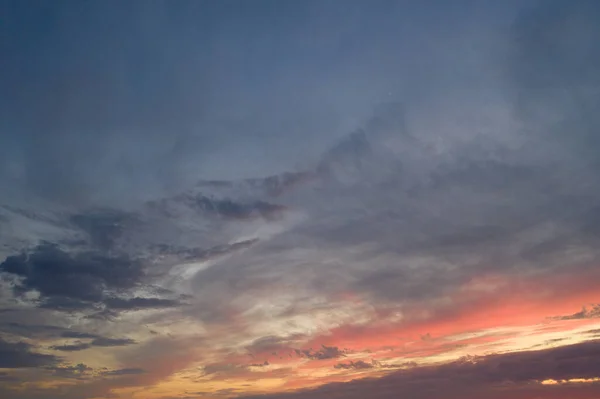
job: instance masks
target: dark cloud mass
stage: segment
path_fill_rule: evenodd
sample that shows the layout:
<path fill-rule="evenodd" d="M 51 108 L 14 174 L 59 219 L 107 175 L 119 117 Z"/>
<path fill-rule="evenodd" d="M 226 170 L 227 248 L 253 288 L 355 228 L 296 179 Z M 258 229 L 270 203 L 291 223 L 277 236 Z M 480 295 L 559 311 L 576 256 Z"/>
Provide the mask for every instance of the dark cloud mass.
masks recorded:
<path fill-rule="evenodd" d="M 22 342 L 11 343 L 0 338 L 0 368 L 23 368 L 44 366 L 53 364 L 58 362 L 59 358 L 55 356 L 35 352 L 29 344 Z"/>
<path fill-rule="evenodd" d="M 99 310 L 102 304 L 109 310 L 119 311 L 176 307 L 181 303 L 176 300 L 152 297 L 148 298 L 141 297 L 121 298 L 112 296 L 116 293 L 141 285 L 145 273 L 140 262 L 130 259 L 126 256 L 107 256 L 98 252 L 84 252 L 69 254 L 56 245 L 46 243 L 38 246 L 30 252 L 7 257 L 0 265 L 0 271 L 5 274 L 17 277 L 13 289 L 16 294 L 23 295 L 31 291 L 39 291 L 41 308 L 65 311 Z"/>
<path fill-rule="evenodd" d="M 339 349 L 338 347 L 334 347 L 322 345 L 320 349 L 315 350 L 309 349 L 304 350 L 296 349 L 295 351 L 298 356 L 306 357 L 306 358 L 314 360 L 321 360 L 332 359 L 344 356 L 344 351 Z"/>
<path fill-rule="evenodd" d="M 98 337 L 97 335 L 88 333 L 73 331 L 65 331 L 61 333 L 61 337 L 66 338 L 70 338 L 85 339 L 90 338 L 88 339 L 93 339 Z"/>
<path fill-rule="evenodd" d="M 88 349 L 92 347 L 121 347 L 136 344 L 135 340 L 127 338 L 110 338 L 88 335 L 82 333 L 80 337 L 69 336 L 69 338 L 94 338 L 89 342 L 84 342 L 78 341 L 77 343 L 52 346 L 49 349 L 65 352 L 76 352 Z M 64 333 L 62 336 L 65 337 Z"/>
<path fill-rule="evenodd" d="M 136 368 L 129 368 L 127 369 L 121 369 L 108 371 L 103 373 L 104 375 L 109 376 L 133 375 L 144 374 L 146 371 L 142 369 Z"/>
<path fill-rule="evenodd" d="M 104 302 L 110 309 L 119 310 L 132 310 L 141 309 L 164 308 L 169 308 L 179 306 L 180 302 L 176 300 L 156 298 L 147 298 L 135 297 L 130 299 L 114 298 L 107 298 Z"/>
<path fill-rule="evenodd" d="M 358 361 L 351 361 L 347 363 L 339 363 L 334 366 L 334 368 L 339 369 L 358 369 L 356 370 L 373 368 L 376 366 L 372 363 L 368 363 L 364 361 L 360 360 Z"/>
<path fill-rule="evenodd" d="M 137 343 L 133 340 L 131 339 L 118 339 L 99 337 L 100 338 L 95 338 L 91 343 L 91 345 L 96 346 L 105 347 L 120 346 L 124 346 L 133 344 Z"/>
<path fill-rule="evenodd" d="M 519 398 L 534 397 L 542 397 L 557 398 L 569 393 L 576 395 L 580 387 L 572 386 L 570 390 L 552 392 L 540 383 L 547 380 L 564 381 L 575 378 L 597 378 L 600 372 L 594 359 L 600 349 L 598 341 L 588 343 L 538 351 L 473 358 L 467 358 L 441 366 L 419 367 L 396 372 L 381 378 L 361 380 L 346 383 L 328 384 L 316 389 L 292 393 L 258 396 L 241 396 L 245 399 L 291 399 L 339 397 L 348 399 L 370 397 L 377 399 L 396 398 L 399 392 L 411 398 L 465 398 L 488 397 L 492 398 L 515 397 Z M 596 383 L 584 388 L 584 392 L 596 393 L 600 392 L 600 386 Z"/>
<path fill-rule="evenodd" d="M 72 306 L 76 308 L 85 302 L 98 302 L 102 300 L 107 290 L 122 289 L 130 288 L 139 282 L 143 275 L 143 271 L 138 263 L 123 257 L 111 257 L 97 253 L 83 253 L 71 255 L 54 245 L 48 244 L 42 244 L 29 253 L 18 255 L 10 256 L 0 264 L 0 270 L 4 273 L 13 275 L 21 279 L 14 286 L 15 292 L 23 293 L 33 290 L 38 291 L 43 299 L 48 299 L 46 306 L 68 307 Z"/>
<path fill-rule="evenodd" d="M 70 219 L 73 224 L 82 229 L 87 233 L 92 244 L 104 250 L 110 249 L 114 244 L 128 224 L 136 223 L 135 215 L 125 212 L 113 209 L 93 209 L 84 213 L 72 215 Z"/>
<path fill-rule="evenodd" d="M 70 352 L 74 352 L 83 350 L 87 349 L 91 347 L 91 345 L 87 343 L 78 343 L 74 344 L 69 344 L 54 346 L 52 346 L 49 348 L 57 351 Z"/>

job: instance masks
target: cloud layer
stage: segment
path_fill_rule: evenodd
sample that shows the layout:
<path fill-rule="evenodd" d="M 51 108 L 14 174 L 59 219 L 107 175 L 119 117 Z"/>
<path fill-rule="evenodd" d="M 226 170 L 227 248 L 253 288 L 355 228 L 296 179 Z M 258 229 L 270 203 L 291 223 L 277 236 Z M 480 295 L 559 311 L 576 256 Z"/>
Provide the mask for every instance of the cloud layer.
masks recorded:
<path fill-rule="evenodd" d="M 413 398 L 592 398 L 598 395 L 599 282 L 600 194 L 596 181 L 600 166 L 596 145 L 600 97 L 600 53 L 596 48 L 600 10 L 596 2 L 460 2 L 450 5 L 443 2 L 304 2 L 300 4 L 227 2 L 174 4 L 133 2 L 129 5 L 59 3 L 28 8 L 9 1 L 1 49 L 9 55 L 1 79 L 0 128 L 11 134 L 0 136 L 0 183 L 8 189 L 0 198 L 0 396 L 15 398 L 99 399 L 118 396 L 127 399 L 397 397 L 399 391 Z"/>

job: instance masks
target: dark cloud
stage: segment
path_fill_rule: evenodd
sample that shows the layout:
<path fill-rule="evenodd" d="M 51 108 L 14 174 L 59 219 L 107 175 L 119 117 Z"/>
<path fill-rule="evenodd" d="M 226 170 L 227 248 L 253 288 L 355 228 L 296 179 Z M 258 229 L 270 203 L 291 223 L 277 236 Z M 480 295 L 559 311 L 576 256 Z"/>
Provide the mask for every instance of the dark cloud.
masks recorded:
<path fill-rule="evenodd" d="M 270 364 L 269 362 L 265 360 L 263 363 L 256 363 L 248 365 L 251 367 L 262 367 L 269 366 Z"/>
<path fill-rule="evenodd" d="M 179 252 L 179 255 L 183 255 L 183 259 L 190 260 L 197 260 L 197 261 L 214 258 L 215 257 L 232 253 L 238 250 L 248 248 L 257 243 L 260 240 L 256 238 L 232 243 L 233 244 L 220 245 L 206 249 L 196 249 L 182 252 L 184 253 Z"/>
<path fill-rule="evenodd" d="M 39 307 L 43 309 L 55 310 L 67 312 L 75 312 L 87 310 L 97 308 L 98 304 L 91 301 L 75 299 L 67 297 L 48 297 L 43 299 L 39 304 Z"/>
<path fill-rule="evenodd" d="M 90 348 L 92 346 L 88 343 L 77 343 L 73 344 L 67 344 L 55 346 L 51 346 L 50 349 L 59 351 L 68 352 L 73 352 L 85 350 Z"/>
<path fill-rule="evenodd" d="M 55 245 L 44 244 L 37 247 L 32 252 L 8 257 L 0 266 L 1 271 L 21 278 L 14 287 L 15 293 L 24 293 L 33 290 L 39 291 L 42 298 L 48 301 L 43 304 L 48 307 L 56 304 L 58 308 L 81 309 L 84 303 L 101 302 L 107 290 L 124 289 L 131 288 L 139 283 L 144 274 L 140 264 L 125 257 L 111 257 L 95 253 L 86 253 L 68 254 Z"/>
<path fill-rule="evenodd" d="M 0 324 L 0 331 L 24 337 L 48 337 L 55 336 L 59 334 L 64 330 L 62 327 L 50 325 L 40 324 L 28 324 L 17 322 L 9 322 Z"/>
<path fill-rule="evenodd" d="M 21 380 L 16 376 L 5 372 L 0 372 L 0 382 L 17 382 Z"/>
<path fill-rule="evenodd" d="M 108 298 L 104 300 L 104 304 L 109 308 L 115 310 L 133 310 L 148 309 L 171 308 L 180 306 L 181 302 L 172 299 L 150 298 L 137 297 L 125 299 L 121 298 L 116 298 Z"/>
<path fill-rule="evenodd" d="M 82 379 L 89 375 L 94 369 L 80 362 L 79 364 L 75 365 L 60 366 L 50 367 L 46 367 L 46 369 L 52 371 L 53 375 L 57 377 L 64 378 L 69 378 Z"/>
<path fill-rule="evenodd" d="M 37 367 L 51 365 L 59 361 L 58 357 L 51 355 L 43 354 L 32 351 L 32 346 L 23 342 L 11 343 L 0 338 L 0 368 L 20 368 Z"/>
<path fill-rule="evenodd" d="M 119 239 L 125 230 L 138 221 L 137 215 L 131 213 L 118 210 L 105 208 L 106 209 L 93 209 L 84 213 L 77 214 L 70 216 L 70 221 L 76 226 L 84 230 L 89 236 L 91 243 L 101 249 L 105 250 L 110 248 L 114 245 L 115 241 Z"/>
<path fill-rule="evenodd" d="M 99 337 L 98 335 L 84 332 L 81 332 L 69 330 L 67 331 L 63 331 L 60 336 L 64 338 L 88 339 L 94 339 Z"/>
<path fill-rule="evenodd" d="M 293 342 L 304 337 L 303 335 L 297 334 L 298 335 L 287 336 L 289 337 L 268 336 L 262 337 L 255 340 L 249 345 L 245 348 L 251 353 L 267 353 L 278 352 L 284 350 L 290 350 L 290 347 Z"/>
<path fill-rule="evenodd" d="M 98 336 L 98 335 L 82 333 L 75 333 L 69 332 L 61 334 L 62 337 L 84 339 L 88 338 L 92 341 L 86 342 L 78 341 L 74 343 L 52 346 L 49 349 L 66 352 L 72 352 L 85 350 L 94 347 L 121 347 L 138 343 L 134 340 L 126 338 L 110 338 Z"/>
<path fill-rule="evenodd" d="M 107 338 L 103 337 L 99 337 L 94 339 L 91 343 L 92 346 L 107 347 L 127 346 L 128 345 L 136 344 L 135 340 L 125 338 L 121 339 Z"/>
<path fill-rule="evenodd" d="M 146 370 L 138 368 L 126 368 L 124 369 L 120 369 L 103 372 L 102 374 L 108 376 L 114 376 L 133 375 L 137 375 L 146 373 Z"/>
<path fill-rule="evenodd" d="M 298 356 L 305 357 L 312 360 L 321 360 L 332 359 L 341 357 L 345 356 L 344 351 L 337 348 L 339 347 L 322 345 L 320 349 L 316 350 L 308 349 L 305 350 L 301 349 L 296 349 L 295 351 Z"/>
<path fill-rule="evenodd" d="M 339 369 L 355 369 L 359 370 L 364 369 L 370 369 L 375 367 L 375 363 L 368 363 L 364 361 L 360 360 L 356 361 L 351 361 L 347 363 L 339 363 L 335 365 L 334 364 L 334 368 Z"/>
<path fill-rule="evenodd" d="M 23 294 L 34 290 L 40 293 L 39 308 L 72 312 L 94 310 L 112 312 L 117 311 L 164 308 L 172 308 L 180 305 L 180 301 L 153 297 L 121 298 L 113 295 L 141 285 L 145 273 L 140 262 L 124 257 L 113 257 L 94 252 L 88 252 L 69 254 L 53 244 L 44 244 L 37 247 L 32 252 L 10 257 L 0 264 L 0 272 L 19 278 L 14 283 L 14 293 Z"/>
<path fill-rule="evenodd" d="M 583 307 L 581 311 L 570 315 L 562 316 L 558 316 L 554 319 L 565 320 L 576 320 L 580 319 L 599 318 L 600 316 L 600 304 L 596 304 L 591 306 L 591 308 Z"/>
<path fill-rule="evenodd" d="M 424 399 L 435 397 L 453 398 L 482 397 L 496 399 L 510 397 L 524 398 L 529 397 L 541 397 L 558 398 L 565 393 L 560 389 L 548 389 L 540 384 L 545 380 L 564 381 L 577 378 L 592 379 L 600 375 L 600 366 L 595 359 L 600 353 L 600 342 L 589 342 L 564 347 L 537 351 L 464 358 L 458 361 L 438 366 L 416 367 L 396 372 L 380 378 L 360 380 L 344 383 L 328 384 L 318 388 L 290 393 L 281 393 L 272 395 L 244 396 L 244 398 L 275 398 L 279 399 L 322 398 L 336 397 L 348 399 L 370 397 L 376 399 L 396 398 L 400 391 L 407 397 Z M 591 384 L 590 392 L 600 393 L 600 384 Z"/>
<path fill-rule="evenodd" d="M 240 201 L 228 198 L 219 198 L 211 197 L 201 194 L 183 194 L 173 198 L 173 200 L 184 203 L 196 210 L 202 212 L 208 216 L 214 215 L 228 219 L 240 220 L 261 217 L 268 219 L 275 218 L 285 210 L 285 206 L 270 203 L 262 200 L 246 201 Z M 159 204 L 154 206 L 160 206 Z"/>

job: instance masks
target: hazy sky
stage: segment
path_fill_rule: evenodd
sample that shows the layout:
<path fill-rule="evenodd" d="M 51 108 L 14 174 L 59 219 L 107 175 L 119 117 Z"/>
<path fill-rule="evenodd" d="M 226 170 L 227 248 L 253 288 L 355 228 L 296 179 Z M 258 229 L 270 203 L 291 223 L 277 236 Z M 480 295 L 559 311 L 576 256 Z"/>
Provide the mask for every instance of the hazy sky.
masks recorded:
<path fill-rule="evenodd" d="M 600 189 L 596 184 L 600 166 L 600 3 L 594 0 L 260 1 L 0 1 L 0 395 L 17 399 L 74 399 L 365 398 L 421 398 L 502 399 L 559 398 L 592 399 L 599 396 L 600 310 Z"/>
<path fill-rule="evenodd" d="M 182 189 L 200 177 L 248 177 L 305 166 L 315 159 L 325 146 L 362 123 L 379 103 L 403 101 L 425 112 L 433 101 L 452 101 L 474 96 L 500 97 L 505 46 L 502 40 L 520 2 L 467 1 L 439 2 L 366 1 L 164 2 L 155 1 L 101 2 L 3 2 L 2 48 L 2 121 L 3 137 L 3 179 L 12 179 L 11 185 L 26 186 L 38 195 L 63 201 L 107 199 L 138 194 L 155 195 L 162 190 Z"/>

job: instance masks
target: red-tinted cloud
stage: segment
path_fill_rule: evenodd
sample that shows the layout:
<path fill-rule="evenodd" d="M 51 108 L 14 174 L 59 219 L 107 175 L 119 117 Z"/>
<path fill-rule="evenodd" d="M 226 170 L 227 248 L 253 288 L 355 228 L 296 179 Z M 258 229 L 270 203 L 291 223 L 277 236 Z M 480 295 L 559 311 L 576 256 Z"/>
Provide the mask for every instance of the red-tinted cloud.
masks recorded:
<path fill-rule="evenodd" d="M 244 399 L 329 399 L 333 398 L 340 399 L 370 398 L 375 399 L 394 399 L 400 397 L 419 399 L 441 398 L 448 399 L 529 399 L 533 398 L 556 399 L 562 398 L 585 399 L 594 399 L 600 396 L 600 383 L 582 381 L 586 379 L 590 381 L 600 376 L 600 341 L 595 341 L 553 349 L 497 355 L 462 360 L 439 366 L 413 368 L 400 371 L 378 379 L 366 379 L 343 383 L 332 383 L 312 390 L 248 397 Z M 565 382 L 552 385 L 545 385 L 541 382 L 550 380 Z"/>

